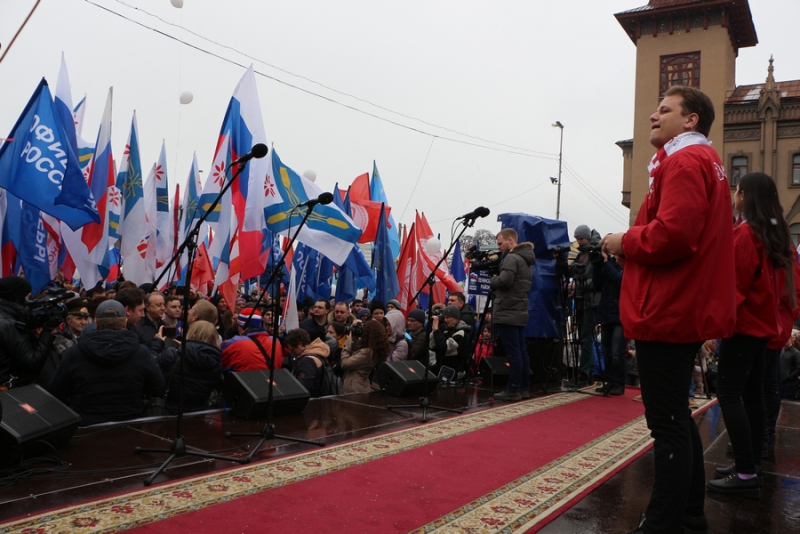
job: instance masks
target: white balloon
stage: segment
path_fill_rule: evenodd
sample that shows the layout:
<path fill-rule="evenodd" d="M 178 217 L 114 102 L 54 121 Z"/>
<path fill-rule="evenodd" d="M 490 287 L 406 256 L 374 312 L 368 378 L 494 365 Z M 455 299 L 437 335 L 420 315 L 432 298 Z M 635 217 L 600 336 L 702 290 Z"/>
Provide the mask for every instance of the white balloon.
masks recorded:
<path fill-rule="evenodd" d="M 307 170 L 302 173 L 304 177 L 312 182 L 315 182 L 317 178 L 316 172 L 313 170 Z"/>
<path fill-rule="evenodd" d="M 432 238 L 427 241 L 425 247 L 426 251 L 430 257 L 431 256 L 435 255 L 440 252 L 441 246 L 441 241 L 437 238 Z"/>
<path fill-rule="evenodd" d="M 179 9 L 182 8 L 184 3 L 183 0 L 170 0 L 172 6 Z"/>
<path fill-rule="evenodd" d="M 185 91 L 180 94 L 180 95 L 179 99 L 181 104 L 185 105 L 191 103 L 193 100 L 193 93 L 190 91 Z M 173 2 L 181 2 L 181 0 L 173 0 Z"/>

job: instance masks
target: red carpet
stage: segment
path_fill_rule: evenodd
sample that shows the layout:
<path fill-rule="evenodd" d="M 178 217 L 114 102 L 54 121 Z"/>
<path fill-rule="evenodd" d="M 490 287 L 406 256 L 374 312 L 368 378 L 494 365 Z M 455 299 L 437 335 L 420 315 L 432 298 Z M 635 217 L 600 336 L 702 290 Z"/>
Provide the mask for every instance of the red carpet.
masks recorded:
<path fill-rule="evenodd" d="M 642 415 L 643 404 L 630 401 L 639 391 L 630 388 L 625 396 L 608 398 L 592 397 L 495 425 L 462 435 L 314 478 L 276 488 L 139 527 L 136 532 L 172 534 L 176 532 L 310 532 L 408 532 L 428 523 L 552 461 Z"/>

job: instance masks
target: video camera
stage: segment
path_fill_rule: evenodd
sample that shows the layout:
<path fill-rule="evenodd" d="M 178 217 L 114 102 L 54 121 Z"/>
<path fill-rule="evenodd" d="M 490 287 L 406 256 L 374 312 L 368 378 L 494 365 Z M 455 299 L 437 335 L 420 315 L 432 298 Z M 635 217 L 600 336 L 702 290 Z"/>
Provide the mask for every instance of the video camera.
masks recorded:
<path fill-rule="evenodd" d="M 500 265 L 502 261 L 502 256 L 500 250 L 496 249 L 490 250 L 480 250 L 477 245 L 472 245 L 465 254 L 465 257 L 471 261 L 471 271 L 486 271 L 489 276 L 497 275 L 500 271 Z"/>
<path fill-rule="evenodd" d="M 58 319 L 62 322 L 67 315 L 67 309 L 63 302 L 76 296 L 75 293 L 64 288 L 48 288 L 43 292 L 44 296 L 34 300 L 26 300 L 25 305 L 22 310 L 20 319 L 17 323 L 19 328 L 29 330 L 33 330 L 45 326 L 49 321 Z"/>

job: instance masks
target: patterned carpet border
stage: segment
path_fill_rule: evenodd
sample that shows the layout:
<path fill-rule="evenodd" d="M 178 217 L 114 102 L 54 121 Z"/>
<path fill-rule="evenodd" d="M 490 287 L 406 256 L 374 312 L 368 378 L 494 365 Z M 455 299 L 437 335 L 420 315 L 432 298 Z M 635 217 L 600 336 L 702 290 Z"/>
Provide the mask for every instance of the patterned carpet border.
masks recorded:
<path fill-rule="evenodd" d="M 0 525 L 0 534 L 46 534 L 58 532 L 111 533 L 133 528 L 242 497 L 326 474 L 478 430 L 524 416 L 583 400 L 589 397 L 567 393 L 558 393 L 549 396 L 492 408 L 415 427 L 312 451 L 171 483 L 39 514 Z"/>
<path fill-rule="evenodd" d="M 572 504 L 574 498 L 604 479 L 651 445 L 653 441 L 643 415 L 522 477 L 499 488 L 412 532 L 412 534 L 510 534 L 529 530 L 551 515 Z M 699 413 L 712 405 L 716 400 L 698 399 Z"/>

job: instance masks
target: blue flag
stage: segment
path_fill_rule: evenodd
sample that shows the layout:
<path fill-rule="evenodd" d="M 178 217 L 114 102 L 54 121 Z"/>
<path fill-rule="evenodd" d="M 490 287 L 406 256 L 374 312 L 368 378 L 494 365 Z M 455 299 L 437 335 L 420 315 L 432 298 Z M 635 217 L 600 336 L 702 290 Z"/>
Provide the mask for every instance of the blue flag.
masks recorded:
<path fill-rule="evenodd" d="M 45 79 L 43 78 L 8 137 L 7 141 L 0 148 L 0 186 L 46 213 L 64 222 L 74 230 L 90 222 L 101 222 L 95 201 L 84 179 L 77 156 L 71 147 Z"/>
<path fill-rule="evenodd" d="M 372 293 L 375 289 L 375 279 L 374 274 L 370 266 L 366 260 L 359 246 L 355 246 L 345 261 L 339 267 L 336 290 L 335 302 L 348 302 L 356 298 L 357 290 L 359 287 L 366 288 Z M 349 189 L 345 200 L 342 199 L 337 184 L 334 188 L 334 202 L 344 213 L 349 213 Z"/>
<path fill-rule="evenodd" d="M 370 197 L 372 201 L 385 203 L 387 206 L 389 205 L 387 197 L 383 187 L 379 172 L 375 161 L 373 161 L 373 171 L 370 183 Z M 387 233 L 390 244 L 393 258 L 397 258 L 400 252 L 400 246 L 398 228 L 391 213 L 389 213 L 388 221 L 391 226 L 391 231 Z"/>
<path fill-rule="evenodd" d="M 454 249 L 453 256 L 452 264 L 450 267 L 451 274 L 456 282 L 463 282 L 466 280 L 466 276 L 462 257 L 460 247 L 460 243 L 461 242 L 457 241 Z"/>
<path fill-rule="evenodd" d="M 9 228 L 9 236 L 17 251 L 17 261 L 24 270 L 26 278 L 32 286 L 33 295 L 45 288 L 51 280 L 47 244 L 47 232 L 42 223 L 40 210 L 34 206 L 9 194 L 7 198 L 7 222 L 16 220 L 17 224 L 6 224 Z"/>
<path fill-rule="evenodd" d="M 394 259 L 386 226 L 386 221 L 385 204 L 382 204 L 375 244 L 373 258 L 373 268 L 376 273 L 376 281 L 375 298 L 384 303 L 396 298 L 400 291 Z"/>

